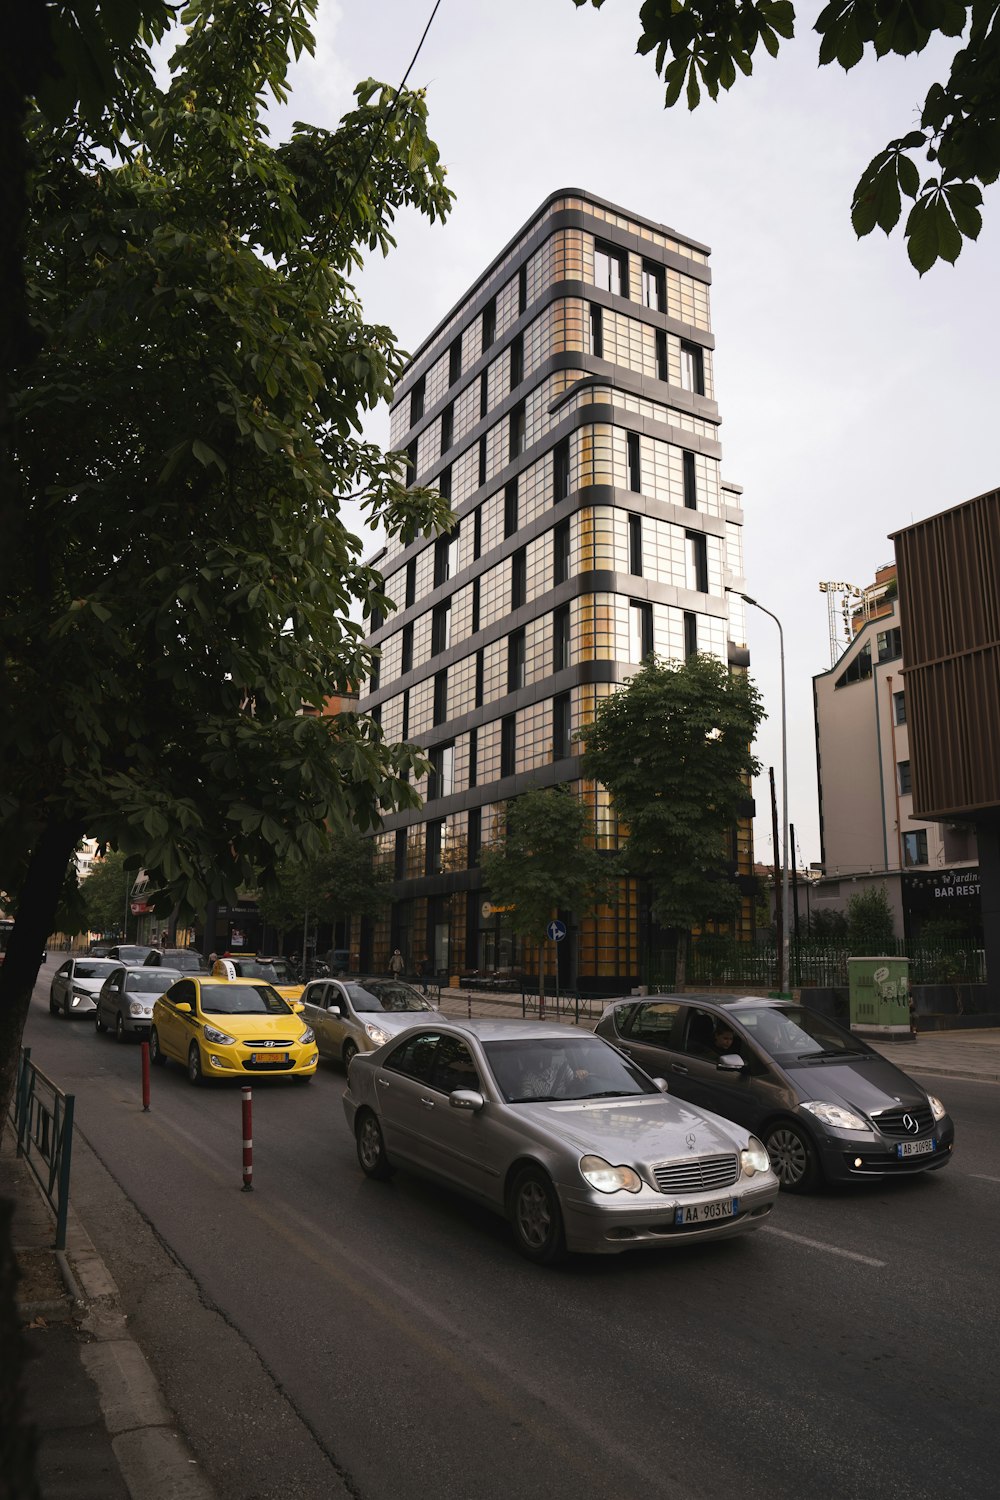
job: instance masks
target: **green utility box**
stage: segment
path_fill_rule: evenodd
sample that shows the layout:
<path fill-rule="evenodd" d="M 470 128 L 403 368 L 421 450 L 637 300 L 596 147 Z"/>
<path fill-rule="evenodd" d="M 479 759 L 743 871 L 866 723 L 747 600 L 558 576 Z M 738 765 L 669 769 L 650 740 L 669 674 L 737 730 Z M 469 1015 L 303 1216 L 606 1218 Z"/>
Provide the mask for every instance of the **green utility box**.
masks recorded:
<path fill-rule="evenodd" d="M 853 957 L 848 959 L 850 1022 L 851 1030 L 876 1035 L 909 1037 L 911 1033 L 910 1012 L 909 961 L 906 957 Z"/>

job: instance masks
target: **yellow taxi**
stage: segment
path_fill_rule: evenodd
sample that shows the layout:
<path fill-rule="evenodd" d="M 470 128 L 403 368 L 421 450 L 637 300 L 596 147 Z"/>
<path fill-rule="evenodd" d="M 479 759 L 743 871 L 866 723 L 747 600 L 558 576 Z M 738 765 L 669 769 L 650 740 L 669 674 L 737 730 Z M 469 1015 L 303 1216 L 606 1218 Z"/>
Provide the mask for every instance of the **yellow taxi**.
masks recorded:
<path fill-rule="evenodd" d="M 222 965 L 231 964 L 234 977 L 257 979 L 266 981 L 297 1010 L 302 1010 L 301 997 L 304 990 L 304 984 L 290 982 L 290 967 L 287 959 L 253 954 L 227 954 L 213 965 L 213 974 L 222 974 Z"/>
<path fill-rule="evenodd" d="M 211 1078 L 286 1075 L 305 1080 L 313 1078 L 319 1062 L 314 1030 L 305 1025 L 294 1007 L 264 980 L 237 977 L 222 959 L 209 976 L 182 976 L 154 1002 L 149 1046 L 151 1060 L 162 1065 L 169 1057 L 185 1066 L 191 1082 L 197 1085 Z"/>

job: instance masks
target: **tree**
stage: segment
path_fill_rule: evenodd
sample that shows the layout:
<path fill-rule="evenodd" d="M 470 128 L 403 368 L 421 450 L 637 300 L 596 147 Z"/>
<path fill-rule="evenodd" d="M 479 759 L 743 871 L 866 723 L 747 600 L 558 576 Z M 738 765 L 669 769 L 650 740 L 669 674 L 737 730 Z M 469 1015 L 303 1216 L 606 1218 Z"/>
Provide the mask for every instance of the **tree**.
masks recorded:
<path fill-rule="evenodd" d="M 540 1014 L 544 1006 L 544 973 L 546 925 L 563 909 L 578 915 L 607 898 L 610 890 L 608 863 L 593 847 L 593 829 L 585 804 L 565 787 L 531 789 L 505 805 L 499 837 L 481 853 L 483 882 L 495 905 L 507 908 L 512 928 L 520 937 L 538 945 L 538 989 Z"/>
<path fill-rule="evenodd" d="M 816 939 L 831 942 L 846 940 L 848 933 L 847 915 L 841 911 L 827 910 L 812 911 L 809 921 L 809 936 Z"/>
<path fill-rule="evenodd" d="M 592 723 L 579 733 L 584 744 L 583 773 L 600 781 L 610 794 L 623 841 L 620 853 L 621 869 L 649 884 L 652 913 L 661 925 L 678 931 L 676 985 L 683 989 L 688 935 L 695 926 L 732 917 L 740 902 L 729 845 L 738 817 L 747 811 L 750 779 L 759 769 L 750 747 L 764 712 L 756 688 L 744 674 L 732 673 L 716 658 L 698 653 L 680 664 L 649 658 L 629 682 L 602 702 Z"/>
<path fill-rule="evenodd" d="M 18 916 L 0 979 L 0 1119 L 12 1086 L 14 1061 L 40 953 L 68 861 L 85 831 L 144 863 L 161 910 L 233 897 L 241 885 L 272 880 L 276 863 L 294 848 L 311 858 L 347 828 L 375 828 L 383 811 L 417 804 L 412 784 L 426 766 L 415 747 L 387 744 L 370 718 L 300 713 L 356 686 L 371 666 L 361 616 L 393 607 L 340 513 L 345 496 L 360 499 L 366 519 L 402 540 L 449 525 L 448 504 L 432 492 L 405 488 L 400 460 L 361 440 L 361 414 L 388 396 L 402 363 L 389 328 L 367 324 L 349 278 L 368 250 L 389 251 L 394 213 L 406 204 L 437 220 L 451 205 L 421 93 L 362 83 L 355 107 L 332 133 L 298 123 L 287 143 L 271 146 L 260 116 L 268 95 L 284 100 L 289 54 L 311 49 L 314 0 L 192 0 L 165 89 L 139 76 L 126 129 L 111 105 L 96 128 L 79 116 L 57 125 L 36 114 L 29 127 L 31 215 L 25 241 L 29 303 L 41 350 L 12 388 L 14 492 L 3 505 L 2 782 L 0 789 L 0 886 L 15 896 Z"/>
<path fill-rule="evenodd" d="M 387 869 L 374 863 L 374 842 L 350 829 L 337 838 L 335 846 L 306 861 L 288 857 L 277 867 L 274 887 L 258 896 L 258 907 L 261 917 L 283 935 L 292 928 L 305 925 L 307 917 L 334 924 L 343 918 L 376 916 L 390 899 L 392 879 Z"/>
<path fill-rule="evenodd" d="M 93 861 L 89 875 L 81 882 L 80 891 L 82 905 L 88 930 L 104 933 L 122 933 L 123 939 L 128 936 L 126 930 L 129 897 L 136 877 L 136 869 L 125 867 L 125 856 L 118 851 L 108 850 L 104 857 Z"/>
<path fill-rule="evenodd" d="M 879 227 L 888 235 L 900 219 L 903 199 L 911 200 L 904 231 L 910 261 L 922 276 L 939 258 L 954 263 L 965 239 L 977 239 L 981 226 L 982 185 L 992 184 L 1000 173 L 1000 14 L 993 0 L 832 0 L 821 9 L 814 28 L 820 35 L 819 64 L 837 63 L 849 71 L 870 51 L 876 57 L 921 53 L 933 36 L 955 38 L 957 44 L 947 80 L 930 85 L 916 129 L 908 129 L 873 158 L 855 187 L 851 214 L 859 238 Z M 782 40 L 794 35 L 795 9 L 790 0 L 645 0 L 640 9 L 639 54 L 655 53 L 655 68 L 665 81 L 667 108 L 684 98 L 690 110 L 698 106 L 704 90 L 712 100 L 736 83 L 738 72 L 750 76 L 758 44 L 776 58 Z M 926 178 L 916 161 L 921 155 L 931 168 Z M 589 0 L 598 9 L 605 0 Z"/>
<path fill-rule="evenodd" d="M 885 886 L 881 885 L 852 894 L 847 905 L 848 944 L 855 955 L 880 955 L 895 949 L 894 916 Z"/>

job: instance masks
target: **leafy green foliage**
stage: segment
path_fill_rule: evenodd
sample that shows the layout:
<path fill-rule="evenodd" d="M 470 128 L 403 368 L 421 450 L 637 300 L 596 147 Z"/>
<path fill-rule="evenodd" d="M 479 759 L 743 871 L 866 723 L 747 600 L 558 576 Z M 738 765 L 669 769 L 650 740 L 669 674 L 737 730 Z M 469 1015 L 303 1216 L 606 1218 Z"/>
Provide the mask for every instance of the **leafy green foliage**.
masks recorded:
<path fill-rule="evenodd" d="M 895 933 L 893 912 L 885 886 L 878 886 L 852 894 L 847 905 L 847 934 L 849 946 L 854 954 L 861 955 L 878 956 L 884 952 L 895 953 Z"/>
<path fill-rule="evenodd" d="M 994 0 L 831 0 L 816 18 L 820 65 L 835 63 L 850 71 L 869 51 L 877 58 L 919 54 L 935 36 L 964 39 L 954 54 L 948 79 L 931 85 L 924 102 L 919 128 L 889 143 L 867 166 L 854 191 L 851 220 L 859 238 L 877 227 L 889 235 L 900 219 L 903 198 L 913 200 L 903 229 L 910 261 L 921 275 L 940 259 L 954 264 L 965 240 L 976 240 L 981 229 L 981 185 L 990 185 L 1000 174 L 1000 8 Z M 690 110 L 698 106 L 703 90 L 713 99 L 733 86 L 739 73 L 750 76 L 758 43 L 774 58 L 782 40 L 794 35 L 795 10 L 788 0 L 646 0 L 640 8 L 640 54 L 655 53 L 655 67 L 665 82 L 667 108 L 683 96 Z M 922 154 L 933 170 L 924 178 L 914 158 Z M 589 0 L 598 9 L 605 0 Z"/>
<path fill-rule="evenodd" d="M 277 866 L 272 887 L 259 895 L 258 908 L 264 921 L 282 933 L 304 924 L 305 917 L 331 923 L 349 916 L 376 916 L 390 900 L 391 878 L 385 868 L 374 865 L 374 843 L 351 829 L 336 837 L 333 847 L 312 858 L 304 860 L 289 856 Z"/>
<path fill-rule="evenodd" d="M 128 910 L 128 900 L 136 875 L 136 868 L 126 868 L 124 855 L 117 851 L 108 850 L 103 858 L 95 859 L 92 863 L 90 872 L 81 883 L 80 889 L 85 925 L 88 930 L 100 933 L 122 933 L 125 929 L 125 917 Z"/>
<path fill-rule="evenodd" d="M 602 702 L 593 723 L 582 730 L 584 775 L 598 780 L 609 790 L 623 837 L 621 865 L 629 873 L 650 883 L 653 913 L 662 925 L 686 933 L 699 924 L 731 916 L 739 901 L 728 844 L 739 815 L 746 810 L 750 778 L 759 770 L 750 748 L 763 713 L 759 695 L 747 676 L 731 673 L 714 657 L 698 654 L 679 664 L 649 659 L 627 684 Z"/>

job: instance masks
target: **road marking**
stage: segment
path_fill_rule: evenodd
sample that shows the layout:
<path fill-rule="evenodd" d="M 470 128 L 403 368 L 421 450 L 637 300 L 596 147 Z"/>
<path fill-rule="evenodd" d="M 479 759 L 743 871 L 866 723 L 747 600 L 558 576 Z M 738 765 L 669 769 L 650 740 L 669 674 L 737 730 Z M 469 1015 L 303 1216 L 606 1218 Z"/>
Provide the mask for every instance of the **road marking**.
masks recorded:
<path fill-rule="evenodd" d="M 812 1239 L 770 1226 L 762 1226 L 760 1232 L 779 1236 L 807 1247 L 829 1253 L 874 1267 L 881 1268 L 887 1264 L 885 1261 L 869 1257 Z"/>
<path fill-rule="evenodd" d="M 966 1173 L 966 1175 L 975 1179 L 1000 1184 L 1000 1178 L 988 1176 L 982 1174 Z"/>

